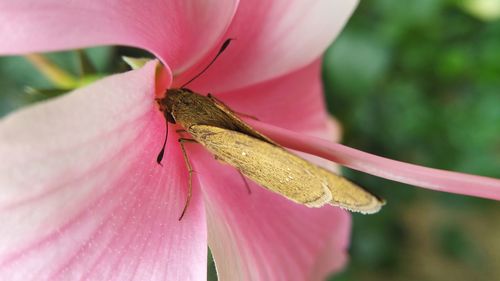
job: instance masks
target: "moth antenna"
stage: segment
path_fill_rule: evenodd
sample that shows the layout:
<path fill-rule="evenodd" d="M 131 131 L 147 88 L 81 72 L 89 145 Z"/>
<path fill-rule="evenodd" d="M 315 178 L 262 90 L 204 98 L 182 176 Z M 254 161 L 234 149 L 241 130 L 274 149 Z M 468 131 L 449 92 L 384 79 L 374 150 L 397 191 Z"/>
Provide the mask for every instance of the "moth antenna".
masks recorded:
<path fill-rule="evenodd" d="M 228 38 L 224 42 L 216 55 L 207 66 L 191 79 L 180 87 L 181 88 L 183 88 L 189 84 L 203 74 L 216 60 L 224 51 L 229 45 L 232 40 L 235 40 L 232 38 Z"/>
<path fill-rule="evenodd" d="M 163 158 L 166 145 L 166 144 L 168 137 L 168 123 L 165 119 L 166 131 L 165 136 L 162 148 L 158 155 L 156 160 L 159 165 L 162 166 L 161 162 Z"/>

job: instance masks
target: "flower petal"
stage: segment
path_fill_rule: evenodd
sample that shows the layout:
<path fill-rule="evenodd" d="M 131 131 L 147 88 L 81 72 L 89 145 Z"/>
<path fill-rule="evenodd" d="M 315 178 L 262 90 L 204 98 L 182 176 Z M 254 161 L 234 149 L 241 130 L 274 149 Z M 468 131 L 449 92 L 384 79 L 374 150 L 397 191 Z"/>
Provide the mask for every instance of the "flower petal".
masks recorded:
<path fill-rule="evenodd" d="M 195 192 L 189 209 L 182 221 L 177 221 L 186 197 L 187 173 L 175 139 L 169 138 L 170 148 L 164 160 L 165 168 L 156 164 L 155 159 L 163 140 L 164 120 L 154 103 L 156 62 L 150 62 L 142 69 L 112 76 L 69 94 L 16 112 L 0 120 L 0 221 L 0 280 L 200 280 L 206 278 L 206 221 L 203 204 L 199 192 Z"/>
<path fill-rule="evenodd" d="M 311 133 L 325 137 L 324 133 L 328 131 L 327 124 L 328 116 L 324 101 L 321 77 L 321 60 L 317 59 L 312 63 L 295 71 L 271 80 L 237 90 L 221 93 L 216 93 L 215 96 L 237 112 L 253 116 L 263 122 L 289 129 L 294 131 Z"/>
<path fill-rule="evenodd" d="M 180 71 L 195 62 L 213 47 L 214 43 L 218 41 L 230 23 L 235 11 L 238 0 L 186 0 L 182 1 L 168 0 L 137 1 L 125 0 L 90 1 L 79 0 L 73 1 L 45 0 L 22 0 L 16 1 L 0 0 L 0 54 L 19 54 L 69 49 L 99 45 L 127 45 L 147 49 L 167 63 L 174 72 Z"/>
<path fill-rule="evenodd" d="M 298 0 L 279 0 L 275 1 L 266 1 L 257 5 L 252 1 L 241 1 L 236 14 L 225 37 L 236 39 L 212 67 L 194 83 L 193 87 L 205 92 L 210 91 L 220 92 L 239 88 L 273 78 L 295 70 L 309 64 L 320 56 L 341 30 L 357 4 L 357 0 L 343 0 L 339 1 L 325 0 L 304 1 Z M 205 66 L 206 62 L 200 65 Z"/>
<path fill-rule="evenodd" d="M 216 162 L 212 156 L 206 154 L 203 160 L 200 156 L 195 163 L 195 168 L 202 184 L 209 229 L 209 245 L 213 255 L 220 280 L 267 280 L 324 280 L 327 274 L 342 268 L 346 261 L 346 249 L 348 244 L 350 231 L 350 215 L 339 208 L 328 206 L 321 208 L 309 208 L 292 202 L 257 185 L 250 182 L 251 194 L 249 194 L 242 179 L 234 168 Z"/>
<path fill-rule="evenodd" d="M 339 144 L 316 138 L 311 136 L 307 136 L 281 128 L 253 120 L 247 120 L 254 127 L 267 136 L 286 147 L 319 156 L 345 166 L 374 175 L 400 182 L 434 190 L 500 200 L 500 180 L 491 178 L 460 173 L 424 167 L 393 160 L 385 158 L 364 152 Z"/>

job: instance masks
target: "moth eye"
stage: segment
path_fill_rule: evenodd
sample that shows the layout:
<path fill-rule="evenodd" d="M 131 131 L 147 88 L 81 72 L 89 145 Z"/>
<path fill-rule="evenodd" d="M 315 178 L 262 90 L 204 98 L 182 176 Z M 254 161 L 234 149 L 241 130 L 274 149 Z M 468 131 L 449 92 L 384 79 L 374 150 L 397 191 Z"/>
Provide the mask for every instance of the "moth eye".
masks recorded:
<path fill-rule="evenodd" d="M 176 123 L 175 119 L 171 113 L 170 112 L 166 112 L 164 113 L 166 120 L 170 123 L 174 124 Z"/>

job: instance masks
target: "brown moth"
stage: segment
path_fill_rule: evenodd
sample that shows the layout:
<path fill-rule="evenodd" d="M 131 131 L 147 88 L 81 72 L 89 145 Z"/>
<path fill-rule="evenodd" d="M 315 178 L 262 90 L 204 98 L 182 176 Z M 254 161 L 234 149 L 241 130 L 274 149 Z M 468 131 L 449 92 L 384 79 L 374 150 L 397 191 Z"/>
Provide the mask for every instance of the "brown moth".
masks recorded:
<path fill-rule="evenodd" d="M 203 96 L 183 87 L 200 75 L 198 75 L 178 89 L 168 89 L 164 98 L 157 99 L 160 109 L 164 114 L 166 121 L 175 124 L 179 124 L 193 139 L 181 138 L 179 140 L 189 173 L 188 196 L 180 220 L 184 214 L 191 198 L 192 170 L 183 142 L 196 142 L 202 145 L 219 160 L 234 167 L 243 175 L 262 186 L 295 202 L 310 207 L 320 207 L 326 204 L 330 204 L 353 211 L 369 214 L 379 211 L 384 201 L 346 179 L 312 163 L 290 152 L 257 131 L 238 117 L 234 111 L 211 95 Z M 231 40 L 227 40 L 213 60 L 200 74 L 209 67 L 228 45 Z M 164 146 L 156 160 L 160 164 L 164 151 Z"/>

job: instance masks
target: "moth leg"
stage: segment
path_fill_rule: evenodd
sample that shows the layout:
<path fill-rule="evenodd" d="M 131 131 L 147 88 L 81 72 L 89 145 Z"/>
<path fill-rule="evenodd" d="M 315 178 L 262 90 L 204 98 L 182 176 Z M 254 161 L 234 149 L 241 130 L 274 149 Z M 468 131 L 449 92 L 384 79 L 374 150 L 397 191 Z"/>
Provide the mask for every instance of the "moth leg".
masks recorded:
<path fill-rule="evenodd" d="M 207 97 L 213 101 L 216 106 L 224 110 L 226 110 L 236 114 L 240 116 L 246 117 L 259 121 L 259 119 L 254 116 L 247 114 L 239 112 L 237 112 L 233 110 L 220 100 L 218 99 L 210 93 L 209 94 L 208 92 Z"/>
<path fill-rule="evenodd" d="M 248 192 L 248 194 L 251 194 L 251 190 L 250 187 L 246 178 L 243 174 L 239 169 L 236 169 L 240 175 L 243 181 Z M 223 161 L 218 157 L 216 156 L 218 155 L 214 155 L 214 159 L 227 164 L 227 163 Z"/>
<path fill-rule="evenodd" d="M 250 189 L 250 185 L 248 183 L 247 179 L 240 170 L 236 169 L 236 172 L 237 170 L 239 175 L 240 173 L 241 178 L 245 184 L 246 189 L 247 187 L 248 194 L 252 194 L 252 190 Z M 218 158 L 217 155 L 214 155 L 215 160 L 220 161 L 227 164 L 227 163 Z"/>
<path fill-rule="evenodd" d="M 237 170 L 241 177 L 243 181 L 248 192 L 248 194 L 251 194 L 251 190 L 247 180 L 240 170 Z"/>
<path fill-rule="evenodd" d="M 185 204 L 181 214 L 178 220 L 180 221 L 183 218 L 191 200 L 192 194 L 192 174 L 194 171 L 192 168 L 191 164 L 187 155 L 184 145 L 185 142 L 192 142 L 197 143 L 197 141 L 193 139 L 181 138 L 178 139 L 178 140 L 180 144 L 183 155 L 186 165 L 188 169 L 189 178 L 188 179 L 188 192 Z"/>
<path fill-rule="evenodd" d="M 176 132 L 178 134 L 182 137 L 180 138 L 184 138 L 184 137 L 187 132 L 185 129 L 177 129 Z M 193 141 L 195 142 L 194 139 Z"/>

